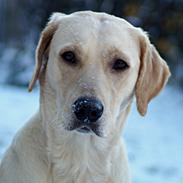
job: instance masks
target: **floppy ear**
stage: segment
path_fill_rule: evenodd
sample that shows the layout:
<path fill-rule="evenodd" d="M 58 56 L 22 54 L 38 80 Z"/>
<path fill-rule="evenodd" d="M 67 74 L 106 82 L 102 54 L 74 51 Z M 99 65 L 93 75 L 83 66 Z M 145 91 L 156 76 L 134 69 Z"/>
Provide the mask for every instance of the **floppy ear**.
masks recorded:
<path fill-rule="evenodd" d="M 45 68 L 48 60 L 49 45 L 56 30 L 57 30 L 61 17 L 65 15 L 66 14 L 58 13 L 53 13 L 53 15 L 51 16 L 49 21 L 47 25 L 42 32 L 36 50 L 35 60 L 36 60 L 34 71 L 32 78 L 32 79 L 29 84 L 28 90 L 31 92 L 36 82 L 39 78 L 42 72 Z"/>
<path fill-rule="evenodd" d="M 156 96 L 166 84 L 170 75 L 169 67 L 168 66 L 165 61 L 161 58 L 155 47 L 151 44 L 147 35 L 143 35 L 141 38 L 140 43 L 140 53 L 141 51 L 140 58 L 140 66 L 139 75 L 137 80 L 135 93 L 136 97 L 137 104 L 137 108 L 140 114 L 143 116 L 146 114 L 147 110 L 148 104 L 152 98 Z"/>

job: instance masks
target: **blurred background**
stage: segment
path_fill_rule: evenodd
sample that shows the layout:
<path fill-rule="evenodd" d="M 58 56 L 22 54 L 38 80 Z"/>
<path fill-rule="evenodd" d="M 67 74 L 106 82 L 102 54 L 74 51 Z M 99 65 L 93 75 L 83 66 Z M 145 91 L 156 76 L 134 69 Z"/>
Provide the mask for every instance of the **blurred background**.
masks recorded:
<path fill-rule="evenodd" d="M 41 30 L 43 29 L 51 13 L 56 12 L 71 13 L 75 11 L 86 10 L 90 10 L 109 13 L 124 18 L 136 26 L 141 27 L 148 33 L 151 41 L 157 48 L 161 55 L 167 62 L 170 67 L 172 74 L 169 85 L 154 102 L 150 104 L 148 114 L 145 118 L 141 118 L 137 112 L 134 105 L 126 127 L 124 135 L 126 140 L 132 174 L 134 183 L 164 183 L 183 183 L 183 134 L 181 130 L 183 126 L 183 0 L 107 0 L 39 0 L 35 1 L 31 0 L 0 0 L 0 158 L 12 139 L 13 136 L 17 131 L 38 107 L 38 90 L 33 91 L 31 94 L 27 93 L 27 88 L 32 72 L 34 64 L 34 54 Z"/>

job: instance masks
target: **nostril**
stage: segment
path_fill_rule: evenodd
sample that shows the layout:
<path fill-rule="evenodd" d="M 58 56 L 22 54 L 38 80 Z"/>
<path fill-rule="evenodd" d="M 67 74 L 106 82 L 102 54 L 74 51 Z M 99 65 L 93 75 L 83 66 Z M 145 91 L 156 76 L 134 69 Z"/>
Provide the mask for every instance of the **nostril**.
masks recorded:
<path fill-rule="evenodd" d="M 83 120 L 86 119 L 87 115 L 86 110 L 83 108 L 82 108 L 78 110 L 79 111 L 75 113 L 77 117 L 79 120 Z"/>
<path fill-rule="evenodd" d="M 82 116 L 86 115 L 86 113 L 85 109 L 80 109 L 79 112 L 80 115 Z"/>
<path fill-rule="evenodd" d="M 102 115 L 103 111 L 103 108 L 102 107 L 98 107 L 98 109 L 95 105 L 94 109 L 93 107 L 89 113 L 89 117 L 90 121 L 94 122 L 99 119 Z"/>
<path fill-rule="evenodd" d="M 94 118 L 97 116 L 97 111 L 91 111 L 90 116 Z"/>
<path fill-rule="evenodd" d="M 96 111 L 92 111 L 89 115 L 89 117 L 88 117 L 91 122 L 94 122 L 98 120 L 96 119 L 100 118 L 98 116 L 98 112 Z"/>

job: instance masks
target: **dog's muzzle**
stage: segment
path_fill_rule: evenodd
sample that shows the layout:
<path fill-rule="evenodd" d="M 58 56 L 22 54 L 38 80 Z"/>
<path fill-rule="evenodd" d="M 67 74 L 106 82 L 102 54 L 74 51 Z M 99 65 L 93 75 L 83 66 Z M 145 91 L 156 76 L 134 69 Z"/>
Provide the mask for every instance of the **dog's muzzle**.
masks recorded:
<path fill-rule="evenodd" d="M 95 134 L 100 135 L 98 134 L 99 126 L 99 118 L 102 116 L 104 107 L 103 106 L 101 102 L 97 99 L 89 97 L 81 97 L 77 99 L 72 106 L 73 111 L 77 120 L 75 122 L 74 127 L 77 131 L 85 133 L 89 132 L 92 130 Z"/>

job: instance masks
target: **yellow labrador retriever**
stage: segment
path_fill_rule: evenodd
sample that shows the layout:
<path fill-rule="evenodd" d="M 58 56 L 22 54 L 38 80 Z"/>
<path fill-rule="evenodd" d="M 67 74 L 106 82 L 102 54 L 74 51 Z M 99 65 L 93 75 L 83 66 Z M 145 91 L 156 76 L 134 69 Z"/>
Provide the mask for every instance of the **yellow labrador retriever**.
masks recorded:
<path fill-rule="evenodd" d="M 147 106 L 150 100 L 157 95 L 167 82 L 170 73 L 167 65 L 150 42 L 147 35 L 140 28 L 136 28 L 123 19 L 103 13 L 97 13 L 89 11 L 84 11 L 67 15 L 59 13 L 54 13 L 41 35 L 36 53 L 36 67 L 29 88 L 30 92 L 38 78 L 40 82 L 40 109 L 15 137 L 12 144 L 6 153 L 2 161 L 0 169 L 0 183 L 131 183 L 125 149 L 121 137 L 121 133 L 134 96 L 136 97 L 137 109 L 141 115 L 145 115 L 147 110 Z"/>

